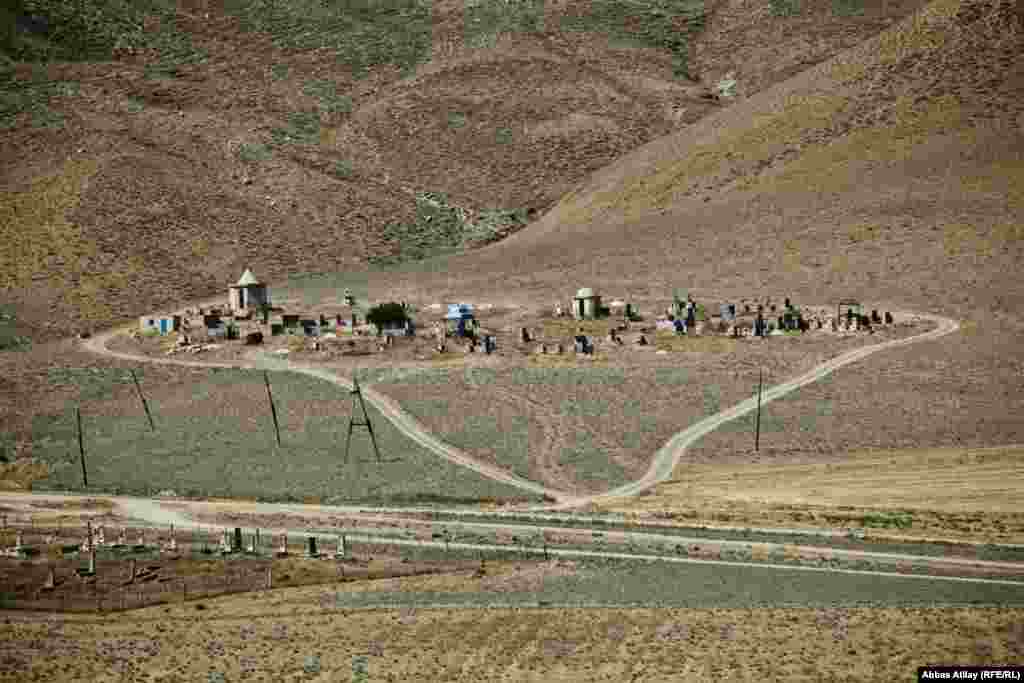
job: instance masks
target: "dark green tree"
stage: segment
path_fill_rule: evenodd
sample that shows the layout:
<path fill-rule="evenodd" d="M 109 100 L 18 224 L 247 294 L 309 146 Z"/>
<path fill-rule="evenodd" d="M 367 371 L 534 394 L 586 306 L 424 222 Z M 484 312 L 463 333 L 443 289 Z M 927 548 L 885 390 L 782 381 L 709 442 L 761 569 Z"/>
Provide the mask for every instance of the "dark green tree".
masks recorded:
<path fill-rule="evenodd" d="M 367 322 L 375 326 L 379 336 L 383 327 L 393 325 L 403 325 L 408 319 L 407 313 L 400 303 L 394 302 L 388 302 L 376 306 L 372 308 L 367 312 L 366 317 Z"/>

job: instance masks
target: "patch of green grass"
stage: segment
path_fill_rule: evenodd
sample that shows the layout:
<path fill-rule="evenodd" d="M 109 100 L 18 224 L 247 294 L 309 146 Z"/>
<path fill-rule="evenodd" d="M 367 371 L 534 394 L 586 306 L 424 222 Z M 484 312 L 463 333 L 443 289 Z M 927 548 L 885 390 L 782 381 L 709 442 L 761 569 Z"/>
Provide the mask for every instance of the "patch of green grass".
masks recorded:
<path fill-rule="evenodd" d="M 272 152 L 268 146 L 258 143 L 245 143 L 239 146 L 238 155 L 241 160 L 250 163 L 254 163 L 269 160 L 272 156 Z"/>
<path fill-rule="evenodd" d="M 903 529 L 910 528 L 913 523 L 913 516 L 909 513 L 903 512 L 883 513 L 867 513 L 860 519 L 863 526 L 871 528 L 894 528 Z"/>
<path fill-rule="evenodd" d="M 511 129 L 507 128 L 501 128 L 496 131 L 496 142 L 500 144 L 511 144 L 513 141 L 513 134 Z"/>
<path fill-rule="evenodd" d="M 453 253 L 494 238 L 502 228 L 507 226 L 524 225 L 527 221 L 525 210 L 484 209 L 474 215 L 461 207 L 450 205 L 445 193 L 421 192 L 416 196 L 416 217 L 412 223 L 406 224 L 392 223 L 385 228 L 384 235 L 400 246 L 398 255 L 372 258 L 374 264 L 387 264 L 399 262 L 421 260 L 444 254 Z"/>
<path fill-rule="evenodd" d="M 334 175 L 339 178 L 346 179 L 351 177 L 353 173 L 353 166 L 351 162 L 346 160 L 342 160 L 335 163 L 333 170 Z"/>
<path fill-rule="evenodd" d="M 278 127 L 271 130 L 271 136 L 274 143 L 278 145 L 291 144 L 315 144 L 319 143 L 320 125 L 320 116 L 318 112 L 295 112 L 289 115 L 287 124 L 282 127 Z"/>
<path fill-rule="evenodd" d="M 834 15 L 842 17 L 861 16 L 864 12 L 863 0 L 832 0 L 832 8 Z"/>
<path fill-rule="evenodd" d="M 689 36 L 703 28 L 705 17 L 703 2 L 692 0 L 627 0 L 623 2 L 616 0 L 594 0 L 588 13 L 582 16 L 565 16 L 562 21 L 562 29 L 567 30 L 593 32 L 605 34 L 616 44 L 634 44 L 639 46 L 665 49 L 673 55 L 674 74 L 678 77 L 689 77 L 688 62 Z M 686 30 L 680 30 L 678 24 L 684 25 Z"/>
<path fill-rule="evenodd" d="M 129 98 L 125 104 L 125 110 L 129 113 L 134 114 L 142 112 L 144 110 L 145 104 L 143 101 L 137 98 Z"/>
<path fill-rule="evenodd" d="M 339 92 L 337 86 L 333 81 L 325 80 L 308 81 L 303 88 L 304 94 L 319 99 L 321 104 L 321 111 L 328 114 L 341 113 L 351 113 L 353 106 L 352 98 Z"/>
<path fill-rule="evenodd" d="M 164 411 L 165 399 L 159 385 L 149 385 L 140 377 L 158 430 L 152 433 L 140 406 L 136 414 L 103 415 L 100 406 L 82 410 L 90 489 L 145 495 L 170 488 L 182 495 L 302 499 L 316 495 L 327 503 L 355 500 L 414 499 L 433 496 L 451 499 L 502 499 L 530 497 L 519 489 L 483 478 L 471 470 L 447 463 L 402 435 L 371 404 L 367 406 L 383 461 L 377 464 L 366 430 L 353 432 L 349 463 L 343 459 L 348 427 L 349 394 L 343 387 L 295 373 L 271 373 L 271 383 L 282 431 L 282 448 L 276 448 L 268 407 L 252 415 L 213 401 L 225 385 L 249 387 L 254 395 L 264 392 L 262 371 L 223 370 L 195 383 L 194 397 L 187 413 Z M 49 477 L 37 485 L 42 488 L 73 489 L 82 486 L 73 408 L 58 415 L 38 415 L 33 423 L 33 455 L 50 467 Z M 333 400 L 347 408 L 325 415 L 317 407 Z M 91 373 L 71 372 L 66 381 L 85 382 Z M 108 393 L 116 377 L 102 374 Z"/>
<path fill-rule="evenodd" d="M 286 64 L 276 64 L 271 67 L 271 78 L 275 81 L 281 81 L 287 79 L 289 72 L 289 66 Z"/>
<path fill-rule="evenodd" d="M 611 456 L 605 449 L 597 447 L 593 442 L 590 433 L 577 433 L 576 442 L 572 447 L 563 448 L 561 452 L 560 463 L 570 467 L 572 475 L 576 480 L 586 482 L 598 484 L 602 490 L 626 483 L 626 474 L 624 468 L 613 460 Z"/>
<path fill-rule="evenodd" d="M 31 126 L 37 128 L 59 128 L 63 126 L 63 115 L 49 107 L 51 100 L 66 97 L 72 97 L 78 94 L 78 86 L 76 82 L 47 80 L 45 71 L 37 69 L 30 80 L 16 79 L 12 71 L 0 72 L 0 130 L 15 128 L 19 115 L 28 114 Z"/>
<path fill-rule="evenodd" d="M 503 34 L 539 32 L 543 30 L 543 22 L 544 4 L 543 0 L 474 0 L 467 3 L 464 15 L 464 41 L 467 46 L 473 48 L 493 48 L 496 44 L 497 36 Z"/>
<path fill-rule="evenodd" d="M 16 321 L 16 316 L 11 306 L 0 306 L 0 351 L 21 351 L 28 350 L 31 346 L 31 338 L 18 334 L 19 330 Z"/>
<path fill-rule="evenodd" d="M 448 122 L 448 126 L 453 129 L 460 129 L 465 127 L 467 122 L 467 117 L 462 112 L 449 112 L 447 120 Z"/>
<path fill-rule="evenodd" d="M 277 47 L 292 50 L 332 49 L 339 63 L 349 65 L 358 75 L 374 65 L 395 64 L 407 73 L 429 58 L 432 33 L 432 11 L 430 3 L 419 0 L 347 0 L 343 2 L 325 2 L 321 0 L 224 0 L 224 10 L 239 17 L 243 29 L 269 34 Z"/>
<path fill-rule="evenodd" d="M 464 449 L 485 449 L 493 454 L 496 462 L 501 466 L 524 478 L 529 477 L 529 424 L 525 418 L 514 418 L 511 428 L 505 428 L 499 425 L 497 418 L 485 415 L 467 415 L 463 421 L 459 431 L 446 433 L 443 437 L 445 441 Z"/>
<path fill-rule="evenodd" d="M 800 11 L 800 7 L 799 0 L 771 0 L 769 1 L 771 15 L 777 17 L 788 17 L 797 16 Z"/>

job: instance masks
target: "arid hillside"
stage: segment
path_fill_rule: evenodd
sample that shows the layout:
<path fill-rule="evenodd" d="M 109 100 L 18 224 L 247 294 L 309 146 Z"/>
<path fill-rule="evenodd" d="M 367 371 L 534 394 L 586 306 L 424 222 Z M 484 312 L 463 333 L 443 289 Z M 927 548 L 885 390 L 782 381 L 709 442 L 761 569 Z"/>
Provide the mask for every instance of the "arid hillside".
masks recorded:
<path fill-rule="evenodd" d="M 815 413 L 824 402 L 832 405 L 831 415 L 817 420 L 814 431 L 786 430 L 761 443 L 761 460 L 846 454 L 849 450 L 1011 444 L 1024 438 L 1024 408 L 1023 281 L 1019 266 L 1024 254 L 1024 17 L 1018 2 L 938 0 L 865 42 L 786 81 L 726 107 L 685 129 L 634 151 L 595 174 L 529 228 L 471 255 L 437 262 L 408 275 L 404 287 L 466 296 L 500 286 L 504 295 L 566 301 L 579 286 L 591 286 L 610 297 L 629 295 L 642 306 L 668 302 L 676 286 L 704 300 L 758 296 L 820 302 L 852 297 L 882 308 L 928 311 L 960 319 L 961 331 L 945 340 L 881 354 L 837 375 L 831 386 L 812 385 L 770 407 L 790 417 Z M 754 457 L 747 434 L 712 433 L 687 455 L 694 463 Z"/>
<path fill-rule="evenodd" d="M 660 139 L 735 101 L 712 95 L 722 73 L 735 71 L 740 99 L 873 35 L 916 8 L 914 3 L 869 4 L 852 12 L 835 3 L 809 2 L 794 10 L 774 2 L 638 2 L 390 3 L 362 9 L 310 2 L 268 3 L 251 0 L 152 0 L 125 11 L 112 1 L 91 2 L 87 13 L 68 0 L 19 0 L 0 20 L 10 28 L 0 60 L 0 124 L 4 138 L 0 178 L 0 281 L 4 302 L 15 306 L 20 334 L 41 342 L 222 291 L 246 264 L 271 281 L 298 272 L 328 271 L 467 248 L 501 238 L 534 221 L 592 173 L 645 143 Z"/>

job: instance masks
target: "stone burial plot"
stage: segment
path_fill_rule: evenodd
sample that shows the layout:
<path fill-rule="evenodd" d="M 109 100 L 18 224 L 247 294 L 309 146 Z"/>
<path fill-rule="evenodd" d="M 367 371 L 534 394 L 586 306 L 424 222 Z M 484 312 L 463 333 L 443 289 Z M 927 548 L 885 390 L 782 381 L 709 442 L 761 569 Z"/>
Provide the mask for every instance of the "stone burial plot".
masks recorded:
<path fill-rule="evenodd" d="M 274 371 L 269 376 L 280 425 L 282 446 L 277 445 L 262 371 L 211 369 L 188 374 L 189 382 L 168 381 L 145 389 L 157 430 L 150 431 L 141 407 L 96 399 L 83 414 L 83 429 L 90 490 L 148 496 L 166 489 L 188 496 L 253 497 L 266 500 L 342 502 L 359 500 L 376 502 L 522 500 L 528 497 L 518 489 L 484 478 L 470 470 L 450 464 L 403 436 L 372 405 L 366 404 L 383 460 L 378 465 L 366 428 L 354 429 L 349 462 L 345 463 L 344 452 L 352 406 L 350 394 L 341 386 L 301 375 Z M 34 455 L 49 467 L 49 475 L 36 486 L 51 489 L 79 489 L 82 485 L 74 410 L 36 416 L 33 427 Z"/>

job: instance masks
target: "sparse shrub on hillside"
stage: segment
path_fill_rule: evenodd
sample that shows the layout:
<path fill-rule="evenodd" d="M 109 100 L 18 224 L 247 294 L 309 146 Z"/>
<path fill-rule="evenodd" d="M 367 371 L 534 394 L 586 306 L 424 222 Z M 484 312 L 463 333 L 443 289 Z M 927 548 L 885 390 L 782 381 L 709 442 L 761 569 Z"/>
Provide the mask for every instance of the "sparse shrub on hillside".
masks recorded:
<path fill-rule="evenodd" d="M 336 177 L 345 179 L 351 177 L 353 172 L 353 166 L 351 162 L 346 160 L 336 162 L 334 166 L 333 171 Z"/>
<path fill-rule="evenodd" d="M 799 0 L 770 0 L 770 11 L 773 16 L 780 17 L 791 17 L 800 14 L 800 7 Z"/>
<path fill-rule="evenodd" d="M 371 259 L 377 263 L 417 260 L 445 253 L 449 253 L 494 239 L 504 230 L 523 225 L 528 221 L 526 210 L 484 209 L 474 216 L 461 207 L 449 205 L 447 196 L 443 193 L 420 192 L 416 200 L 417 217 L 412 224 L 389 224 L 384 231 L 385 236 L 397 243 L 400 249 L 398 255 Z"/>
<path fill-rule="evenodd" d="M 499 128 L 496 133 L 496 141 L 500 144 L 509 144 L 513 141 L 513 137 L 512 130 L 508 128 Z"/>
<path fill-rule="evenodd" d="M 253 163 L 267 160 L 271 158 L 272 154 L 270 149 L 265 145 L 257 143 L 246 143 L 239 146 L 238 152 L 239 158 L 243 161 Z"/>
<path fill-rule="evenodd" d="M 271 78 L 276 81 L 284 80 L 288 77 L 289 67 L 287 64 L 276 64 L 271 67 Z"/>
<path fill-rule="evenodd" d="M 672 53 L 674 74 L 678 77 L 689 77 L 688 61 L 689 45 L 689 35 L 702 29 L 705 20 L 703 2 L 690 0 L 631 0 L 623 3 L 618 0 L 594 0 L 588 13 L 581 17 L 565 17 L 562 22 L 562 29 L 602 33 L 617 41 L 625 40 L 641 46 L 665 49 Z M 679 23 L 685 24 L 686 30 L 679 29 Z M 634 31 L 626 26 L 638 26 Z"/>
<path fill-rule="evenodd" d="M 78 83 L 63 81 L 48 81 L 43 70 L 37 70 L 31 80 L 16 80 L 12 71 L 0 72 L 0 130 L 12 128 L 16 125 L 19 114 L 30 114 L 29 123 L 36 128 L 51 127 L 61 127 L 64 119 L 62 115 L 50 108 L 51 100 L 62 97 L 72 97 L 78 94 Z"/>
<path fill-rule="evenodd" d="M 464 26 L 464 41 L 470 48 L 490 48 L 495 46 L 497 37 L 501 34 L 540 32 L 543 28 L 543 19 L 544 5 L 543 0 L 471 0 L 466 3 Z"/>
<path fill-rule="evenodd" d="M 382 2 L 325 2 L 321 0 L 225 0 L 223 4 L 225 11 L 238 17 L 243 29 L 269 34 L 279 48 L 305 50 L 326 49 L 333 50 L 339 63 L 348 65 L 357 74 L 364 74 L 368 67 L 393 63 L 407 73 L 428 58 L 431 45 L 433 18 L 430 4 L 421 0 L 386 0 Z"/>
<path fill-rule="evenodd" d="M 467 120 L 466 116 L 459 112 L 450 112 L 448 115 L 448 124 L 450 128 L 459 129 L 465 127 Z"/>
<path fill-rule="evenodd" d="M 274 143 L 279 145 L 288 144 L 314 144 L 319 142 L 320 124 L 320 113 L 315 112 L 295 112 L 289 115 L 287 126 L 277 127 L 271 130 L 271 136 Z"/>
<path fill-rule="evenodd" d="M 833 13 L 837 16 L 843 17 L 860 16 L 864 14 L 864 9 L 863 0 L 833 0 L 832 5 Z"/>
<path fill-rule="evenodd" d="M 329 114 L 342 113 L 351 113 L 353 105 L 352 100 L 349 96 L 339 93 L 337 85 L 331 80 L 318 80 L 305 83 L 303 90 L 304 94 L 319 99 L 322 111 Z"/>

